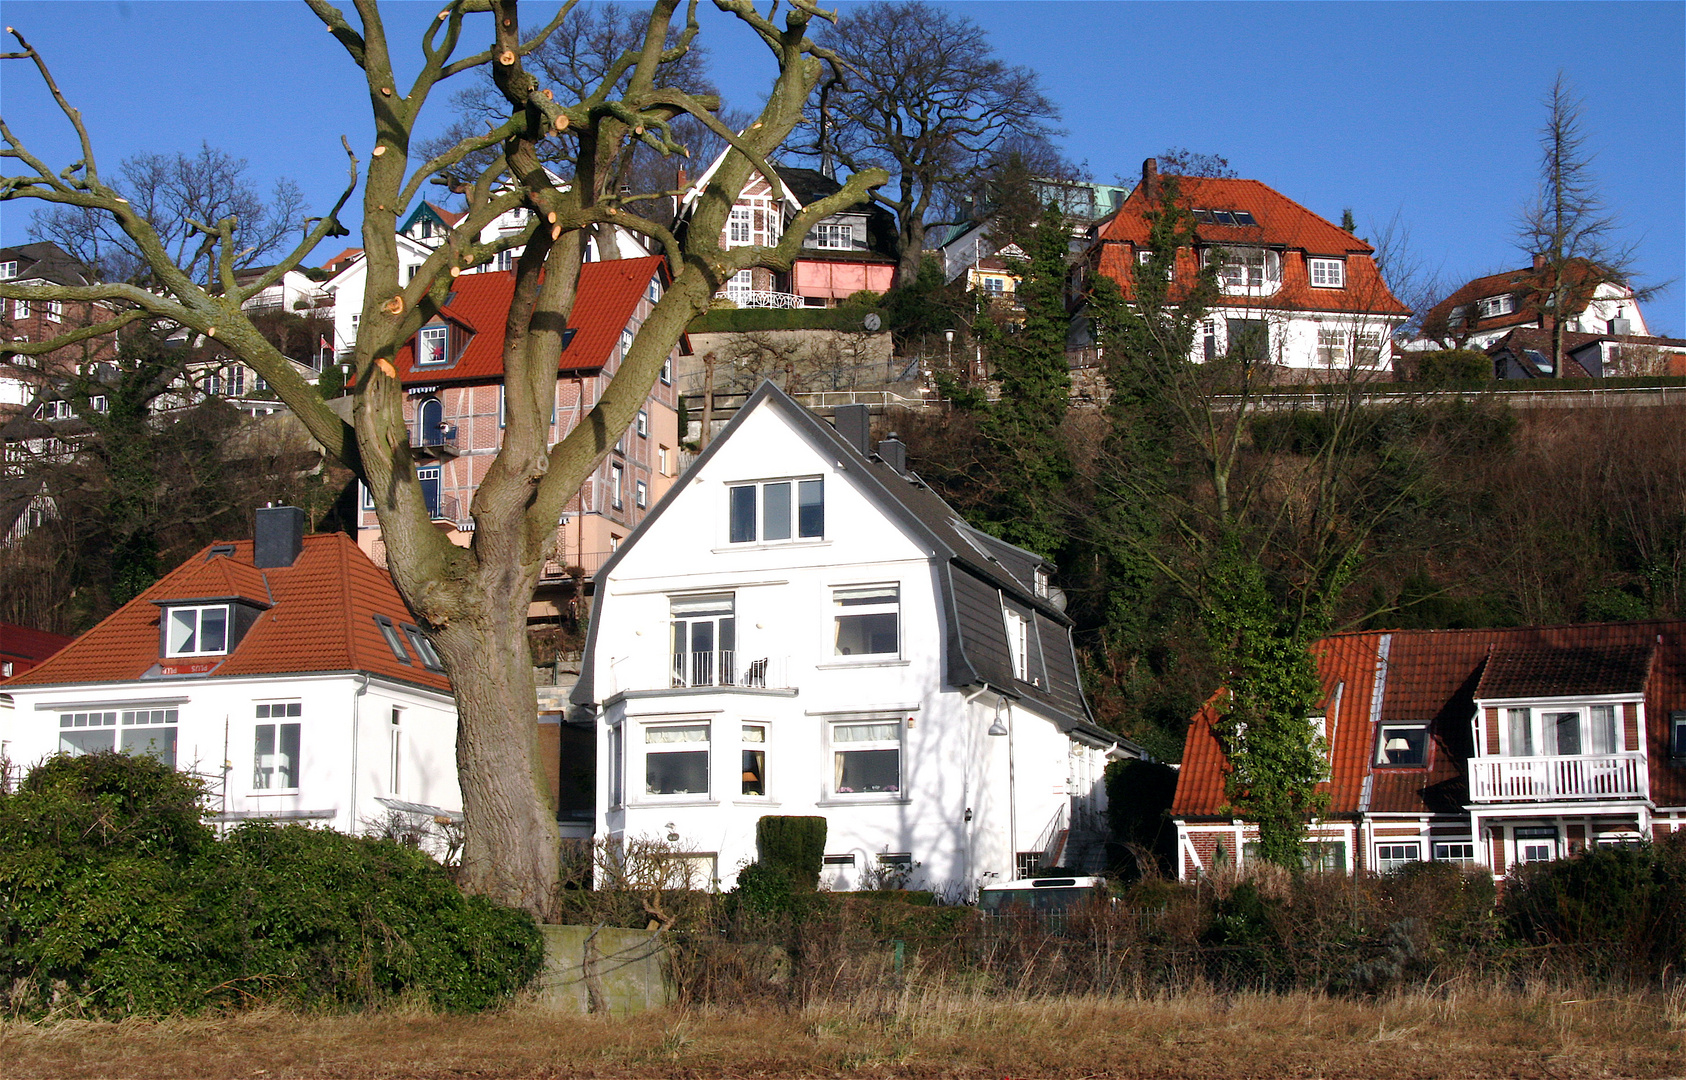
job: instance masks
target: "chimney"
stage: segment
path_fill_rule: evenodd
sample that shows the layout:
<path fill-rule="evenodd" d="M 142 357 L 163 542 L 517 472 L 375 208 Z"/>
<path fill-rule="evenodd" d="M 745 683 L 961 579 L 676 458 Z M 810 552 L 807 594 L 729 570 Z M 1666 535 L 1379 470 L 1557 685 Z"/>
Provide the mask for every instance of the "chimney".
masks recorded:
<path fill-rule="evenodd" d="M 306 526 L 306 515 L 302 509 L 289 506 L 270 506 L 257 509 L 254 532 L 254 566 L 260 569 L 290 567 L 301 552 Z"/>
<path fill-rule="evenodd" d="M 1537 253 L 1533 255 L 1532 266 L 1533 270 L 1538 271 L 1544 270 L 1546 266 L 1546 259 L 1544 254 Z"/>
<path fill-rule="evenodd" d="M 864 456 L 869 456 L 871 452 L 870 439 L 870 423 L 869 406 L 862 404 L 837 406 L 834 412 L 834 426 L 840 436 L 852 447 Z"/>
<path fill-rule="evenodd" d="M 1156 199 L 1158 195 L 1157 187 L 1158 175 L 1156 158 L 1149 158 L 1143 161 L 1141 183 L 1144 196 L 1150 199 Z"/>
<path fill-rule="evenodd" d="M 887 438 L 878 443 L 877 454 L 880 460 L 900 474 L 905 475 L 907 470 L 906 461 L 906 447 L 897 437 L 896 432 L 891 432 Z"/>

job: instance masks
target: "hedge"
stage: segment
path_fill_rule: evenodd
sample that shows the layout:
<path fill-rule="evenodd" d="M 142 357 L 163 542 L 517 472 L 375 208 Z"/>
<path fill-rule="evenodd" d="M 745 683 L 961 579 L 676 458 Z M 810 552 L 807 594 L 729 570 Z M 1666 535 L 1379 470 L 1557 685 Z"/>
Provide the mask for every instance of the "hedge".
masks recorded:
<path fill-rule="evenodd" d="M 748 332 L 782 330 L 821 330 L 865 332 L 864 319 L 873 309 L 844 306 L 832 308 L 794 308 L 790 309 L 758 308 L 720 309 L 707 312 L 692 320 L 687 329 L 691 333 L 720 332 Z"/>

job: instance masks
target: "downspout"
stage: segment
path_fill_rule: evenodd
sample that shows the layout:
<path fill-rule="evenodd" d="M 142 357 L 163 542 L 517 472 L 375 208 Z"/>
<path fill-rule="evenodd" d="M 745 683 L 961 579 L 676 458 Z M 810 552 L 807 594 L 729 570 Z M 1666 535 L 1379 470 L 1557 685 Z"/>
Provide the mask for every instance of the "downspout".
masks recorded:
<path fill-rule="evenodd" d="M 1017 857 L 1019 849 L 1017 841 L 1017 810 L 1014 741 L 1014 710 L 1010 701 L 1007 705 L 1007 729 L 1009 776 L 1009 826 L 1011 867 L 1014 874 L 1017 874 Z"/>
<path fill-rule="evenodd" d="M 355 829 L 356 817 L 360 738 L 360 700 L 367 690 L 370 682 L 370 673 L 364 672 L 360 674 L 362 684 L 353 697 L 352 756 L 352 773 L 348 813 L 351 826 Z"/>

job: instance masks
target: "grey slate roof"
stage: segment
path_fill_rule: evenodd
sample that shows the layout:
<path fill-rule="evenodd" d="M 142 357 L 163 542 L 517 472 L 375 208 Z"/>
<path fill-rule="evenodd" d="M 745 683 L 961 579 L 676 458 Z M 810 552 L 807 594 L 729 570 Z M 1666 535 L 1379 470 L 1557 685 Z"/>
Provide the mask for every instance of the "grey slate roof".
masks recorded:
<path fill-rule="evenodd" d="M 703 467 L 755 409 L 775 408 L 786 420 L 847 463 L 848 474 L 890 515 L 937 551 L 947 655 L 946 681 L 952 688 L 987 686 L 1050 717 L 1064 731 L 1104 745 L 1115 743 L 1140 751 L 1132 742 L 1096 726 L 1082 692 L 1069 619 L 1046 598 L 1035 596 L 1035 570 L 1050 565 L 1039 556 L 968 526 L 951 507 L 915 475 L 899 473 L 875 456 L 864 457 L 831 426 L 805 409 L 769 381 L 765 381 L 594 577 L 603 584 L 629 550 L 661 519 L 692 473 Z M 1007 605 L 1025 615 L 1031 626 L 1030 671 L 1044 673 L 1035 683 L 1015 679 L 1002 612 Z M 593 666 L 588 660 L 569 700 L 586 707 L 594 703 Z M 598 620 L 593 619 L 587 645 L 588 656 L 595 651 Z M 606 602 L 600 586 L 597 603 Z"/>
<path fill-rule="evenodd" d="M 94 277 L 89 269 L 53 242 L 44 241 L 0 249 L 0 262 L 16 260 L 19 264 L 14 280 L 28 280 L 39 279 L 54 284 L 74 286 L 94 284 Z"/>

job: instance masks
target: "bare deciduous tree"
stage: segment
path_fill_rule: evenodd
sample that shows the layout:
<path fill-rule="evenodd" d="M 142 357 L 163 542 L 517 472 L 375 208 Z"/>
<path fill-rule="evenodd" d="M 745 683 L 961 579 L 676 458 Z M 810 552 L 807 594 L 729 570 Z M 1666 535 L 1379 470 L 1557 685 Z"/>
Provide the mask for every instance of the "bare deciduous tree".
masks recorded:
<path fill-rule="evenodd" d="M 339 200 L 274 267 L 249 284 L 237 284 L 238 222 L 232 217 L 194 223 L 200 257 L 215 267 L 209 288 L 182 268 L 154 223 L 102 178 L 81 115 L 60 94 L 42 57 L 24 40 L 3 58 L 34 65 L 80 138 L 80 159 L 61 170 L 41 162 L 3 122 L 4 158 L 21 168 L 0 179 L 0 200 L 31 198 L 101 214 L 133 243 L 156 277 L 153 291 L 122 283 L 73 288 L 0 284 L 0 296 L 34 299 L 100 299 L 128 306 L 94 333 L 144 318 L 167 319 L 220 342 L 261 375 L 329 453 L 355 471 L 371 491 L 394 582 L 444 659 L 458 702 L 458 761 L 466 822 L 461 879 L 469 890 L 543 913 L 558 882 L 558 834 L 534 752 L 535 694 L 525 616 L 541 569 L 554 550 L 559 513 L 635 417 L 683 329 L 733 273 L 756 264 L 787 269 L 808 229 L 821 218 L 862 201 L 884 172 L 859 172 L 842 190 L 803 209 L 778 246 L 722 249 L 719 242 L 731 205 L 754 170 L 779 183 L 766 158 L 792 130 L 831 55 L 806 37 L 817 11 L 808 0 L 795 0 L 779 24 L 744 0 L 714 0 L 769 49 L 778 71 L 757 120 L 740 135 L 719 121 L 714 100 L 663 83 L 660 72 L 698 33 L 694 0 L 676 37 L 672 35 L 680 0 L 654 0 L 637 44 L 614 59 L 588 94 L 577 97 L 544 86 L 524 62 L 553 32 L 564 32 L 578 0 L 567 0 L 541 31 L 524 36 L 515 0 L 452 0 L 422 34 L 420 67 L 407 86 L 399 85 L 382 14 L 375 0 L 353 0 L 354 25 L 330 0 L 306 2 L 364 76 L 373 130 L 361 138 L 370 162 L 363 183 L 363 244 L 369 271 L 352 364 L 356 389 L 350 422 L 341 418 L 256 329 L 240 305 L 299 264 L 318 242 L 341 229 L 336 217 L 356 187 L 360 160 L 347 142 L 351 181 Z M 521 245 L 502 353 L 507 414 L 503 443 L 469 507 L 476 526 L 470 547 L 455 547 L 434 527 L 417 476 L 393 357 L 443 305 L 457 273 Z M 669 256 L 674 276 L 596 404 L 560 443 L 549 444 L 549 416 L 558 362 L 590 230 L 615 225 L 646 236 Z M 683 241 L 662 225 L 630 211 L 618 168 L 630 143 L 685 156 L 672 123 L 687 115 L 735 148 L 696 203 L 694 226 Z M 470 155 L 494 147 L 498 154 L 464 189 L 467 213 L 409 281 L 400 280 L 396 225 L 424 188 Z M 488 68 L 507 110 L 495 127 L 418 162 L 411 140 L 427 100 L 446 80 Z M 568 184 L 559 187 L 541 163 L 541 147 L 564 131 L 575 139 Z M 525 206 L 534 212 L 526 231 L 482 244 L 480 230 L 507 211 Z M 470 18 L 484 16 L 486 48 L 458 54 Z M 42 345 L 8 344 L 23 353 L 65 345 L 62 339 Z"/>

